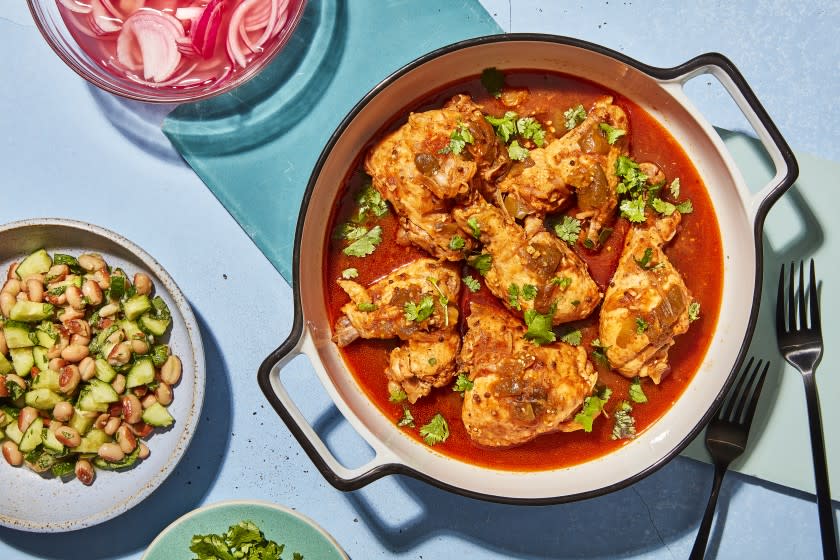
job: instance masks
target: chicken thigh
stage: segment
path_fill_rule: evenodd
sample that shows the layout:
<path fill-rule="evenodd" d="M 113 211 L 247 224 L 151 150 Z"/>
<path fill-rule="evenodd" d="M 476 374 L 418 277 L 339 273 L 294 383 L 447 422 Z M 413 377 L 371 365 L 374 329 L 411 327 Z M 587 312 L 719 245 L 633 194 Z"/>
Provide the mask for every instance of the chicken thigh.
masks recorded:
<path fill-rule="evenodd" d="M 462 411 L 462 419 L 469 435 L 475 444 L 488 447 L 509 447 L 524 443 L 546 433 L 579 429 L 572 417 L 592 390 L 597 380 L 597 374 L 583 347 L 574 347 L 562 342 L 539 346 L 524 338 L 525 330 L 519 320 L 496 308 L 472 302 L 467 320 L 468 327 L 459 359 L 459 368 L 467 373 L 474 386 L 465 392 Z"/>
<path fill-rule="evenodd" d="M 689 326 L 689 307 L 693 299 L 680 274 L 669 261 L 661 247 L 674 236 L 682 215 L 675 211 L 672 215 L 658 218 L 652 223 L 642 227 L 634 227 L 628 233 L 618 267 L 606 292 L 600 314 L 599 335 L 611 367 L 628 377 L 650 377 L 657 385 L 669 371 L 668 350 L 674 343 L 674 337 L 686 332 Z"/>
<path fill-rule="evenodd" d="M 458 224 L 469 235 L 477 235 L 492 260 L 484 280 L 490 291 L 510 309 L 523 312 L 533 309 L 542 314 L 550 314 L 555 325 L 587 317 L 599 303 L 602 295 L 589 273 L 586 265 L 569 246 L 544 228 L 541 220 L 533 217 L 527 220 L 524 228 L 479 196 L 475 196 L 467 205 L 454 208 L 453 215 Z"/>

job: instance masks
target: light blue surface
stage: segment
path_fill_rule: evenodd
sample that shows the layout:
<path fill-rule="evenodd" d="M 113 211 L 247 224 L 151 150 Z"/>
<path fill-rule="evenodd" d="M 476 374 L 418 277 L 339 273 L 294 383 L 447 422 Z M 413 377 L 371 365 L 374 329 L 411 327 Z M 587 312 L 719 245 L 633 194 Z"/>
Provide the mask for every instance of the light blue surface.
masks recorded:
<path fill-rule="evenodd" d="M 685 558 L 691 548 L 711 481 L 710 466 L 680 457 L 645 480 L 617 493 L 577 504 L 534 508 L 504 506 L 468 500 L 401 477 L 386 478 L 352 494 L 340 494 L 322 479 L 266 403 L 255 382 L 255 369 L 291 328 L 291 290 L 239 226 L 189 168 L 179 160 L 157 128 L 164 110 L 126 103 L 91 89 L 47 49 L 20 3 L 0 3 L 0 46 L 5 54 L 0 65 L 0 222 L 43 215 L 88 220 L 125 235 L 157 258 L 185 292 L 199 319 L 207 355 L 208 381 L 203 421 L 183 462 L 161 488 L 137 508 L 101 526 L 73 533 L 43 536 L 0 528 L 0 558 L 139 559 L 145 545 L 173 519 L 197 506 L 235 497 L 265 499 L 302 511 L 329 531 L 355 560 L 382 558 Z M 514 2 L 482 1 L 504 29 L 512 31 L 552 31 L 602 43 L 651 64 L 672 65 L 710 49 L 725 53 L 740 67 L 794 148 L 840 161 L 837 96 L 840 86 L 835 28 L 840 24 L 836 3 L 706 2 L 683 6 L 645 2 Z M 725 525 L 717 524 L 710 543 L 719 558 L 816 558 L 820 553 L 815 504 L 810 496 L 733 473 L 724 483 L 720 506 Z M 366 452 L 327 402 L 302 360 L 290 366 L 291 389 L 308 416 L 348 463 L 364 461 Z M 699 83 L 698 103 L 717 126 L 738 130 L 738 117 L 726 110 L 722 95 L 710 93 Z M 825 235 L 835 225 L 829 208 L 835 186 L 827 183 L 814 201 L 806 191 L 790 201 L 795 206 L 816 207 Z M 840 253 L 825 237 L 806 235 L 804 247 L 832 268 Z M 776 234 L 768 236 L 776 252 L 787 257 L 799 241 Z M 836 360 L 824 360 L 821 375 L 837 375 Z M 802 454 L 802 442 L 794 442 L 793 452 Z M 770 215 L 781 221 L 788 209 Z"/>

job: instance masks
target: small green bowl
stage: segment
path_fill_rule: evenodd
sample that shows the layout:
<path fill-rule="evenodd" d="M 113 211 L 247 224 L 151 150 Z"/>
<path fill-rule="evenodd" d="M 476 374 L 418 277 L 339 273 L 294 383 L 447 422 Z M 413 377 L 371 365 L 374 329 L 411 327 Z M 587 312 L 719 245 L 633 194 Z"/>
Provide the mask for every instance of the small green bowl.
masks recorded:
<path fill-rule="evenodd" d="M 163 530 L 148 547 L 141 560 L 190 560 L 196 557 L 189 549 L 191 538 L 197 534 L 224 533 L 232 525 L 245 520 L 251 521 L 262 530 L 266 538 L 285 545 L 283 557 L 291 559 L 294 552 L 302 554 L 305 560 L 350 560 L 336 541 L 312 520 L 292 510 L 269 502 L 232 500 L 220 502 L 193 510 L 180 517 Z"/>

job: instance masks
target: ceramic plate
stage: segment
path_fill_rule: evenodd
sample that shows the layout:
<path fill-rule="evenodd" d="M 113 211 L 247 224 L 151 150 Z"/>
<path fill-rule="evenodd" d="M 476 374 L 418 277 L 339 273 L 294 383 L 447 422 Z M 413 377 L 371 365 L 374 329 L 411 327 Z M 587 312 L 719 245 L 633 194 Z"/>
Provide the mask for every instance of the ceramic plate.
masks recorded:
<path fill-rule="evenodd" d="M 196 557 L 189 549 L 192 536 L 197 534 L 224 533 L 231 525 L 248 520 L 259 526 L 267 539 L 285 545 L 283 559 L 291 558 L 294 551 L 302 554 L 305 560 L 350 560 L 334 539 L 309 518 L 287 508 L 267 502 L 257 501 L 225 501 L 199 508 L 184 515 L 168 526 L 149 546 L 141 560 L 190 560 Z"/>
<path fill-rule="evenodd" d="M 204 396 L 205 368 L 203 348 L 197 323 L 189 304 L 169 274 L 148 254 L 135 244 L 108 230 L 87 223 L 55 219 L 35 219 L 0 225 L 0 271 L 4 279 L 9 264 L 42 247 L 50 253 L 59 252 L 77 255 L 83 252 L 100 253 L 109 265 L 122 267 L 130 276 L 141 270 L 151 277 L 155 286 L 155 294 L 162 297 L 172 313 L 172 328 L 165 339 L 173 352 L 180 357 L 183 365 L 182 378 L 175 388 L 173 403 L 168 407 L 176 422 L 169 430 L 156 432 L 148 441 L 151 455 L 131 469 L 121 472 L 98 470 L 93 486 L 85 486 L 75 479 L 64 481 L 54 478 L 44 478 L 25 468 L 13 468 L 0 460 L 0 486 L 3 498 L 0 502 L 0 524 L 16 529 L 43 532 L 54 532 L 74 530 L 98 524 L 124 512 L 140 502 L 162 483 L 176 466 L 189 444 L 199 419 Z"/>

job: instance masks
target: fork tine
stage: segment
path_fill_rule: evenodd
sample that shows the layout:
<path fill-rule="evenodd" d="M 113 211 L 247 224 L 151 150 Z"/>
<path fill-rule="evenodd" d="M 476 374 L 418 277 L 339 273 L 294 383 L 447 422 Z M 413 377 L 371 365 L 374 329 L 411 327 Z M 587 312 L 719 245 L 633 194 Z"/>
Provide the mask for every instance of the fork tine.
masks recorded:
<path fill-rule="evenodd" d="M 731 420 L 736 423 L 741 423 L 741 420 L 745 406 L 749 401 L 752 389 L 757 373 L 761 369 L 762 362 L 760 359 L 753 370 L 748 367 L 743 370 L 742 377 L 745 382 L 745 386 L 742 393 L 739 394 L 735 400 L 736 404 L 734 413 Z"/>
<path fill-rule="evenodd" d="M 784 282 L 785 278 L 785 266 L 783 262 L 780 269 L 777 295 L 776 308 L 776 329 L 777 333 L 783 333 L 786 331 L 785 324 L 785 292 L 784 288 L 785 284 Z"/>
<path fill-rule="evenodd" d="M 793 262 L 791 262 L 791 266 L 789 274 L 788 303 L 788 331 L 792 332 L 797 329 L 796 320 L 795 289 L 795 278 L 794 276 L 795 266 Z"/>
<path fill-rule="evenodd" d="M 805 297 L 806 285 L 804 282 L 804 261 L 800 261 L 799 274 L 798 305 L 799 323 L 799 327 L 802 331 L 809 327 L 807 320 L 808 316 Z"/>
<path fill-rule="evenodd" d="M 759 377 L 748 406 L 743 421 L 743 425 L 749 430 L 756 410 L 759 399 L 766 377 L 770 364 L 769 360 L 765 365 Z M 756 374 L 761 366 L 761 361 L 759 361 L 753 374 L 751 381 L 755 379 Z"/>
<path fill-rule="evenodd" d="M 752 367 L 754 358 L 750 357 L 749 361 L 739 374 L 737 381 L 733 389 L 726 398 L 726 403 L 722 406 L 719 418 L 723 420 L 730 420 L 736 404 L 739 401 L 742 387 L 747 376 L 744 372 L 748 372 Z"/>
<path fill-rule="evenodd" d="M 821 327 L 820 311 L 819 307 L 817 283 L 815 273 L 815 265 L 813 257 L 810 262 L 810 283 L 809 296 L 811 320 L 811 328 L 815 329 L 819 331 Z"/>

